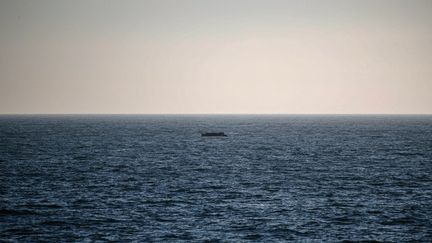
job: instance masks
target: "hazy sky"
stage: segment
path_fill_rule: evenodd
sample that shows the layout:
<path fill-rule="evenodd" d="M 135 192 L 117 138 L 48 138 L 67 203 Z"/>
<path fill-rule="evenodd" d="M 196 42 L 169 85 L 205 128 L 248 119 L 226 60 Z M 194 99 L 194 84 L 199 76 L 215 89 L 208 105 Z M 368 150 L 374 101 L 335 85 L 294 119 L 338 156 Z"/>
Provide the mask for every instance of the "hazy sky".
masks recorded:
<path fill-rule="evenodd" d="M 135 1 L 119 0 L 37 0 L 0 0 L 0 113 L 427 113 L 432 114 L 432 0 L 332 0 L 211 0 L 139 0 Z"/>

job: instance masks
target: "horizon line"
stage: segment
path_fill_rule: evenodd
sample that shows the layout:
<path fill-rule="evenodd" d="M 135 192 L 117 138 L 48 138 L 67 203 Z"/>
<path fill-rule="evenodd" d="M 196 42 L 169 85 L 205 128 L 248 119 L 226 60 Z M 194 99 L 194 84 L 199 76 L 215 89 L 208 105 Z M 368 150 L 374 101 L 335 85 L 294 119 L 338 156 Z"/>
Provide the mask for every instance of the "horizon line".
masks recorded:
<path fill-rule="evenodd" d="M 0 113 L 0 116 L 7 116 L 18 115 L 16 116 L 24 115 L 22 116 L 29 115 L 45 115 L 49 116 L 53 115 L 149 115 L 149 116 L 153 115 L 180 116 L 185 115 L 183 116 L 194 115 L 208 115 L 212 116 L 225 115 L 258 115 L 256 116 L 264 115 L 262 116 L 271 115 L 280 115 L 282 116 L 287 115 L 287 116 L 291 115 L 308 116 L 320 115 L 327 116 L 325 115 L 332 116 L 366 116 L 370 115 L 385 116 L 431 116 L 432 113 Z"/>

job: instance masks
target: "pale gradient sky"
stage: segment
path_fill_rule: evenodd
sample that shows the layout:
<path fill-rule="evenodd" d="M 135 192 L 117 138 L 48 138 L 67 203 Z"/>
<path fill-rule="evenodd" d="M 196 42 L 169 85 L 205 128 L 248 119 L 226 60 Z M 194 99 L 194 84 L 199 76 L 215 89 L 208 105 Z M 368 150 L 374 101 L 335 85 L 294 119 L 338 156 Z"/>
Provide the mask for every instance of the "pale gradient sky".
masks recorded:
<path fill-rule="evenodd" d="M 325 113 L 339 114 L 376 113 L 432 113 L 432 0 L 297 0 L 150 0 L 76 0 L 70 1 L 51 0 L 0 0 L 0 113 L 294 113 L 298 114 Z"/>

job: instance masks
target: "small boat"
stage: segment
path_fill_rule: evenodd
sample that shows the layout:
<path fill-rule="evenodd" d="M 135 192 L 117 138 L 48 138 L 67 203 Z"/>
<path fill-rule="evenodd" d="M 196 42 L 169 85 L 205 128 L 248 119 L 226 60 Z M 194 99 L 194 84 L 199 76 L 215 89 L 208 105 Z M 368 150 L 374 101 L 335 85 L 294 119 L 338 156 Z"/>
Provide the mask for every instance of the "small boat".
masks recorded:
<path fill-rule="evenodd" d="M 201 133 L 202 136 L 221 136 L 226 137 L 227 135 L 223 132 L 210 132 L 208 133 Z"/>

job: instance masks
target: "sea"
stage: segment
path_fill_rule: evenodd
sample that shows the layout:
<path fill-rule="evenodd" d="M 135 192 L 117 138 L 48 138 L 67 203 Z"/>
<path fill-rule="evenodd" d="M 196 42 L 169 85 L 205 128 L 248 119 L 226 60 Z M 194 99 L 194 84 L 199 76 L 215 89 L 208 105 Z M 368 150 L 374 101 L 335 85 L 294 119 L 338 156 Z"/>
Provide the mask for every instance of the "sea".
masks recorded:
<path fill-rule="evenodd" d="M 421 115 L 166 115 L 1 115 L 0 120 L 0 242 L 432 242 L 432 116 Z M 227 137 L 201 137 L 202 132 L 224 132 Z"/>

